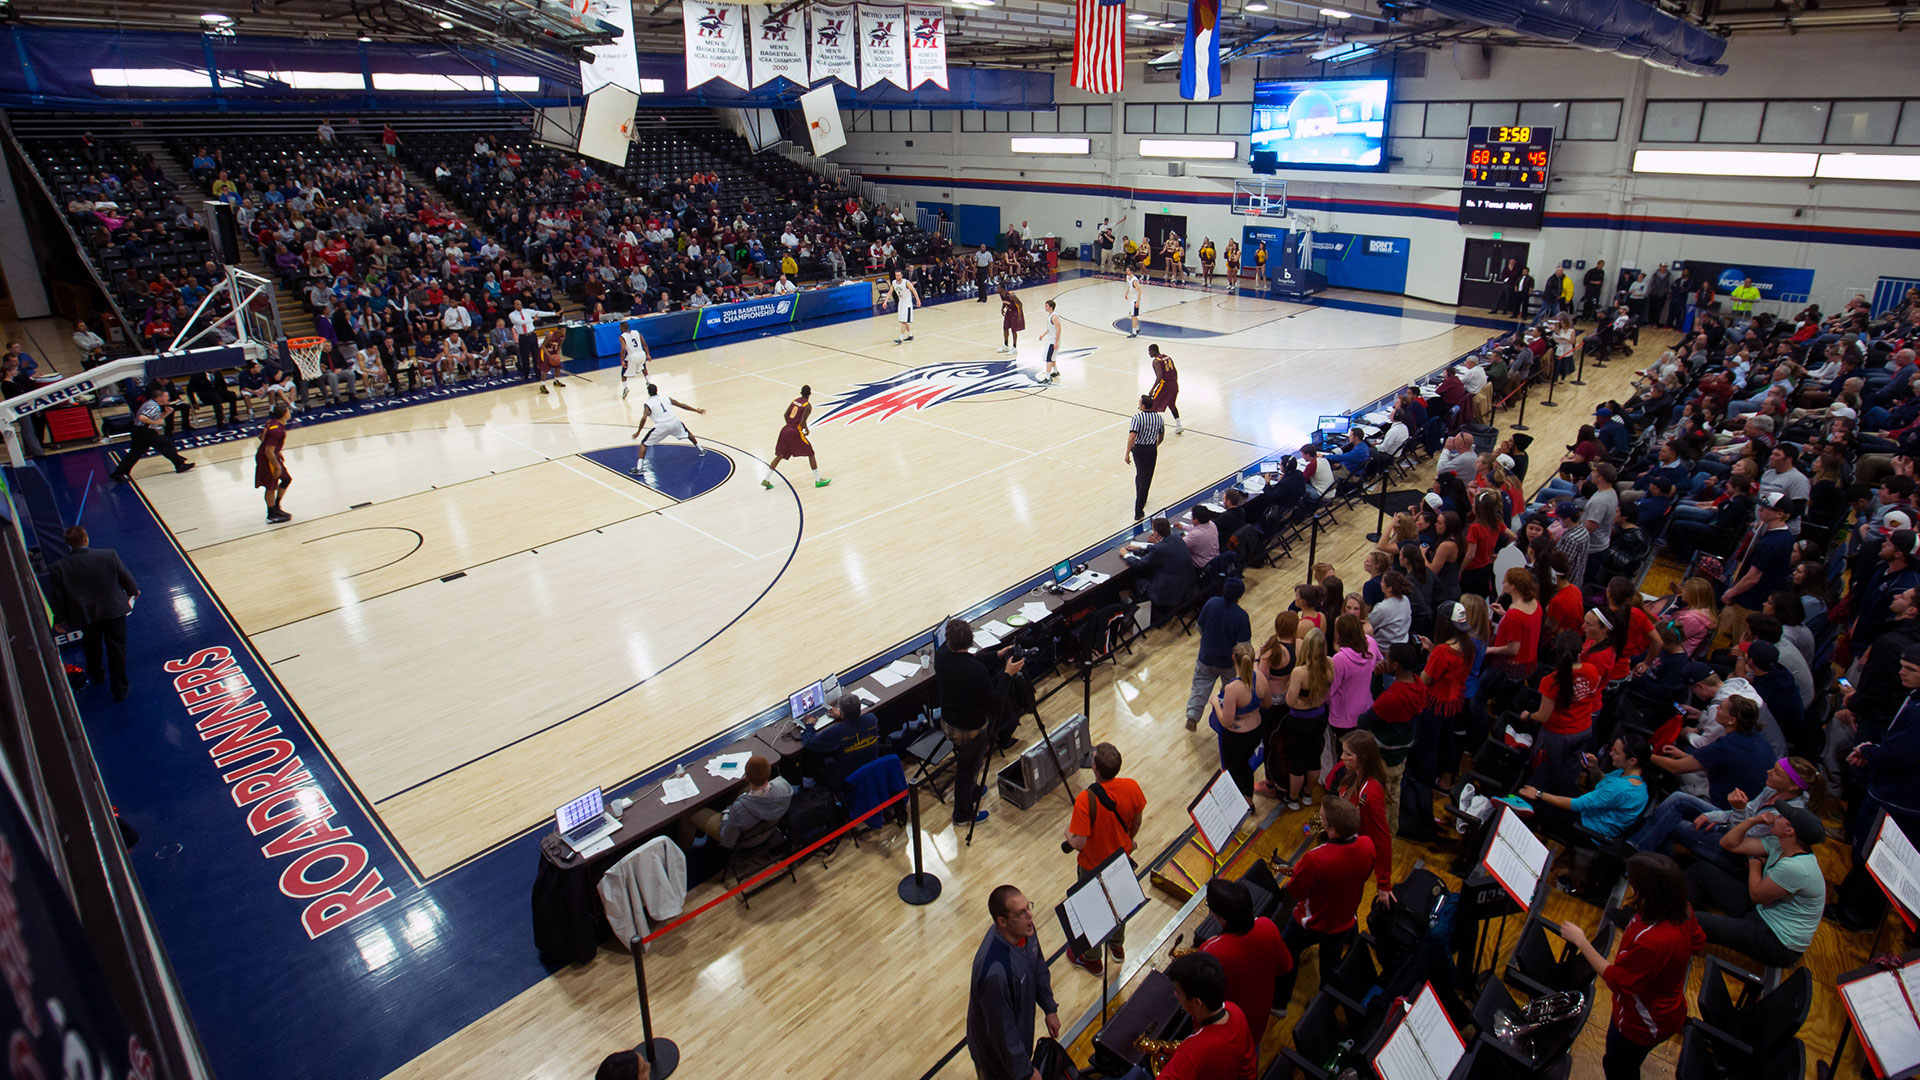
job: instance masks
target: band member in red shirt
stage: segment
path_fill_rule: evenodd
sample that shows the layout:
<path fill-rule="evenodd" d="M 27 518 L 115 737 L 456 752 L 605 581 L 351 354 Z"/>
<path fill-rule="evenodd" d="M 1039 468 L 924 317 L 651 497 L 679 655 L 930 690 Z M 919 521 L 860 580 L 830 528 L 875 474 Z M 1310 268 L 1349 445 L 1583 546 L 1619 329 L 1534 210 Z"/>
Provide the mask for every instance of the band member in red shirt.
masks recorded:
<path fill-rule="evenodd" d="M 1257 1048 L 1269 1020 L 1276 976 L 1293 968 L 1293 961 L 1272 919 L 1254 916 L 1250 891 L 1241 881 L 1217 877 L 1207 884 L 1207 904 L 1210 914 L 1222 925 L 1222 932 L 1203 943 L 1199 949 L 1219 959 L 1225 973 L 1225 1001 L 1238 1007 L 1247 1021 L 1252 1040 Z"/>
<path fill-rule="evenodd" d="M 1665 855 L 1645 853 L 1633 855 L 1626 865 L 1633 915 L 1621 938 L 1619 948 L 1612 962 L 1594 948 L 1582 927 L 1569 921 L 1559 924 L 1560 936 L 1575 946 L 1611 989 L 1613 1005 L 1602 1064 L 1605 1080 L 1637 1080 L 1649 1051 L 1680 1032 L 1688 1016 L 1685 992 L 1690 956 L 1703 951 L 1707 940 L 1690 907 L 1685 877 L 1676 863 Z"/>
<path fill-rule="evenodd" d="M 1194 1033 L 1183 1040 L 1157 1075 L 1162 1080 L 1256 1080 L 1258 1049 L 1241 1008 L 1225 999 L 1226 975 L 1218 957 L 1198 951 L 1172 960 L 1166 969 L 1167 978 L 1173 983 L 1177 1002 L 1193 1021 Z"/>
<path fill-rule="evenodd" d="M 1296 966 L 1278 977 L 1275 990 L 1277 1006 L 1284 1011 L 1290 1003 L 1302 955 L 1306 949 L 1325 945 L 1320 958 L 1321 982 L 1325 982 L 1338 963 L 1355 932 L 1359 907 L 1366 883 L 1375 871 L 1373 842 L 1360 833 L 1361 811 L 1345 798 L 1329 796 L 1321 802 L 1319 816 L 1327 841 L 1309 851 L 1291 868 L 1276 860 L 1275 874 L 1289 878 L 1280 882 L 1297 901 L 1281 936 Z"/>
<path fill-rule="evenodd" d="M 831 483 L 831 479 L 823 479 L 818 468 L 816 455 L 809 438 L 808 420 L 813 408 L 810 402 L 811 385 L 803 385 L 797 398 L 790 402 L 784 415 L 784 425 L 777 438 L 775 456 L 770 469 L 777 472 L 782 462 L 790 458 L 805 457 L 809 462 L 816 487 L 824 487 Z M 771 476 L 763 478 L 763 487 L 769 489 L 773 487 Z"/>

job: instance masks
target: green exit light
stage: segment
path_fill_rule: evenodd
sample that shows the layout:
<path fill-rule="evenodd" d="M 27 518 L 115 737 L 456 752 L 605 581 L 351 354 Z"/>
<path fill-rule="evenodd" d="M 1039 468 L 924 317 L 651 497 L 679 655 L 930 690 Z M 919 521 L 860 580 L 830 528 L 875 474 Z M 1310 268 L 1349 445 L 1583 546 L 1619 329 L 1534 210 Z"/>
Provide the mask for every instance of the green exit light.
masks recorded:
<path fill-rule="evenodd" d="M 1499 240 L 1503 238 L 1503 232 L 1499 231 L 1494 231 L 1492 234 L 1492 239 Z"/>
<path fill-rule="evenodd" d="M 1166 206 L 1163 206 L 1161 212 L 1163 214 L 1170 214 L 1170 207 Z"/>

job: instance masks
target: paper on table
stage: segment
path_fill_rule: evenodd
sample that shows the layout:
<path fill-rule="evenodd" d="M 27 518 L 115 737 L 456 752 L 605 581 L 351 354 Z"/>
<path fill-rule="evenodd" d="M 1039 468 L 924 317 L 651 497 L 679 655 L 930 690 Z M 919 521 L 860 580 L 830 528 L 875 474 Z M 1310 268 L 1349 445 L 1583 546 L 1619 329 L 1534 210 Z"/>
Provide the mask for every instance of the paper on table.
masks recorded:
<path fill-rule="evenodd" d="M 1866 864 L 1875 877 L 1906 911 L 1908 915 L 1920 914 L 1920 853 L 1891 818 L 1887 816 L 1884 820 Z"/>
<path fill-rule="evenodd" d="M 998 620 L 990 620 L 976 627 L 976 637 L 983 630 L 1003 639 L 1013 634 L 1014 628 L 1007 624 Z"/>
<path fill-rule="evenodd" d="M 862 687 L 856 687 L 854 690 L 855 695 L 869 705 L 878 705 L 880 701 L 879 697 Z"/>
<path fill-rule="evenodd" d="M 873 672 L 871 676 L 885 688 L 890 688 L 904 681 L 903 677 L 896 674 L 889 668 L 884 667 Z"/>
<path fill-rule="evenodd" d="M 1030 601 L 1023 604 L 1019 612 L 1032 623 L 1037 623 L 1044 620 L 1052 614 L 1052 610 L 1043 603 L 1035 601 Z"/>
<path fill-rule="evenodd" d="M 1000 636 L 984 628 L 985 627 L 975 628 L 974 635 L 975 645 L 979 648 L 991 648 L 999 645 L 1002 640 Z"/>
<path fill-rule="evenodd" d="M 918 659 L 899 659 L 888 665 L 888 669 L 903 678 L 911 678 L 919 673 L 922 669 Z"/>
<path fill-rule="evenodd" d="M 1084 938 L 1089 944 L 1104 942 L 1118 924 L 1105 893 L 1097 883 L 1090 882 L 1069 892 L 1065 901 L 1071 922 L 1077 920 Z"/>
<path fill-rule="evenodd" d="M 699 791 L 697 783 L 689 776 L 669 776 L 662 784 L 662 800 L 666 805 L 698 797 Z"/>
<path fill-rule="evenodd" d="M 1882 1075 L 1893 1075 L 1920 1064 L 1920 1026 L 1898 978 L 1892 972 L 1883 972 L 1840 986 L 1863 1040 L 1872 1050 L 1879 1062 Z"/>
<path fill-rule="evenodd" d="M 1129 859 L 1124 855 L 1105 866 L 1100 875 L 1100 880 L 1110 899 L 1114 910 L 1124 918 L 1138 911 L 1147 901 L 1135 875 L 1136 869 Z"/>
<path fill-rule="evenodd" d="M 749 751 L 733 754 L 717 756 L 707 761 L 706 766 L 709 774 L 717 777 L 730 778 L 743 773 L 745 764 L 753 756 Z"/>

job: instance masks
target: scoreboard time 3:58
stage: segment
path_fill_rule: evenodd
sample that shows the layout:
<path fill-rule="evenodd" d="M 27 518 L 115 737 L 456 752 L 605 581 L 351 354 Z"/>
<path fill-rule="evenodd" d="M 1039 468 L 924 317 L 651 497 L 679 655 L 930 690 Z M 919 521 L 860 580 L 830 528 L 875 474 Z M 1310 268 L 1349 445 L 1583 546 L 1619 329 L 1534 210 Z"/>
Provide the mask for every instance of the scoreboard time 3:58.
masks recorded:
<path fill-rule="evenodd" d="M 1466 187 L 1546 190 L 1554 132 L 1552 128 L 1533 126 L 1477 126 L 1470 128 L 1468 149 L 1462 185 Z"/>

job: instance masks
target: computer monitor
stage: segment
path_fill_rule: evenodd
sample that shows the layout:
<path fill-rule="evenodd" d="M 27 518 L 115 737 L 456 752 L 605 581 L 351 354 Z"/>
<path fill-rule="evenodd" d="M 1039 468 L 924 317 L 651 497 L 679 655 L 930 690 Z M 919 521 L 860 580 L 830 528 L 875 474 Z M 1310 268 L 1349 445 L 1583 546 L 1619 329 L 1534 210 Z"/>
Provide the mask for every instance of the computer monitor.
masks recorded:
<path fill-rule="evenodd" d="M 577 828 L 601 818 L 606 813 L 602 788 L 596 787 L 588 792 L 557 809 L 556 820 L 558 831 L 564 835 L 572 832 Z"/>
<path fill-rule="evenodd" d="M 1281 472 L 1281 464 L 1278 460 L 1262 461 L 1259 466 L 1260 473 L 1264 475 L 1275 475 Z"/>
<path fill-rule="evenodd" d="M 1055 584 L 1062 583 L 1073 575 L 1072 560 L 1063 560 L 1053 568 L 1053 580 Z"/>
<path fill-rule="evenodd" d="M 1351 427 L 1351 418 L 1346 415 L 1323 415 L 1319 417 L 1318 426 L 1319 433 L 1334 435 L 1344 435 L 1348 433 Z"/>
<path fill-rule="evenodd" d="M 801 719 L 823 709 L 825 705 L 823 683 L 818 681 L 790 696 L 790 714 L 793 719 Z"/>

